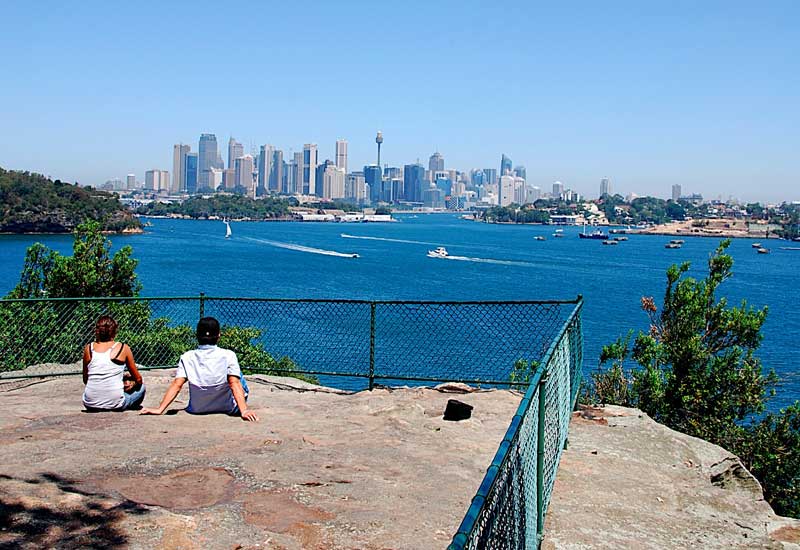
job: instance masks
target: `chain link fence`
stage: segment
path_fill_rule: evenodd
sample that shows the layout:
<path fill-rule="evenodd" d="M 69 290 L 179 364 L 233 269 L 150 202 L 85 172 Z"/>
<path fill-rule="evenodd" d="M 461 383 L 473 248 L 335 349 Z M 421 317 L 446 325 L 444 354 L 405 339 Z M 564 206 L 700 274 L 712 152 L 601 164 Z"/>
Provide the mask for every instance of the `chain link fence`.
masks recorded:
<path fill-rule="evenodd" d="M 561 454 L 568 441 L 568 427 L 581 382 L 582 350 L 581 314 L 582 303 L 578 301 L 530 378 L 530 383 L 504 438 L 448 550 L 505 549 L 538 549 L 543 536 L 545 514 L 550 501 Z"/>
<path fill-rule="evenodd" d="M 0 379 L 80 374 L 83 345 L 93 341 L 95 322 L 100 315 L 112 315 L 120 325 L 117 340 L 129 343 L 140 369 L 174 367 L 182 353 L 195 347 L 194 327 L 201 316 L 215 316 L 223 326 L 220 345 L 236 351 L 244 372 L 289 375 L 345 389 L 360 390 L 378 384 L 456 382 L 528 389 L 449 549 L 453 550 L 493 548 L 537 548 L 542 536 L 545 512 L 551 495 L 562 449 L 566 446 L 569 421 L 580 384 L 583 347 L 581 325 L 582 300 L 560 301 L 435 302 L 427 301 L 299 300 L 206 297 L 202 295 L 193 297 L 0 300 Z"/>

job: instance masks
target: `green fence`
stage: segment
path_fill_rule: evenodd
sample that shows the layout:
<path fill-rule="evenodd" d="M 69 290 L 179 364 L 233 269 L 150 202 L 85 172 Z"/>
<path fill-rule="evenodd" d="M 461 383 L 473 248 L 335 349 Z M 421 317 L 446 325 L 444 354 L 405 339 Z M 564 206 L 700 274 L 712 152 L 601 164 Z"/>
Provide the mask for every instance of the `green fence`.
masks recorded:
<path fill-rule="evenodd" d="M 130 344 L 140 368 L 174 367 L 181 353 L 195 346 L 194 326 L 201 316 L 214 316 L 222 323 L 225 346 L 237 351 L 243 370 L 253 372 L 315 377 L 325 384 L 350 389 L 372 388 L 375 384 L 420 383 L 453 381 L 492 386 L 516 386 L 527 391 L 450 548 L 535 548 L 540 540 L 546 510 L 580 381 L 582 360 L 581 299 L 566 301 L 475 301 L 469 302 L 257 299 L 208 297 L 202 295 L 193 297 L 0 300 L 0 379 L 78 374 L 81 370 L 81 349 L 94 338 L 94 324 L 99 315 L 110 314 L 119 322 L 118 340 Z"/>
<path fill-rule="evenodd" d="M 562 450 L 566 447 L 569 423 L 581 382 L 582 349 L 581 306 L 580 301 L 555 338 L 532 377 L 528 388 L 497 452 L 448 550 L 477 549 L 538 549 L 543 536 L 545 514 L 549 503 Z"/>

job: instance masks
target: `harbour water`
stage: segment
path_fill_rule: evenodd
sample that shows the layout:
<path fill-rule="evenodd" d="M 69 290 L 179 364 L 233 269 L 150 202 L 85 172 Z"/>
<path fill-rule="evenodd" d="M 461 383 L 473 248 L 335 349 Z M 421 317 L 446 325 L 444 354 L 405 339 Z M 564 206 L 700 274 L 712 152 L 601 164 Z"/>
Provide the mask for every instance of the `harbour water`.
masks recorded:
<path fill-rule="evenodd" d="M 114 248 L 132 245 L 144 296 L 188 296 L 204 292 L 211 296 L 436 300 L 569 299 L 584 295 L 585 374 L 596 368 L 600 348 L 631 328 L 647 330 L 648 320 L 640 306 L 641 296 L 654 296 L 659 305 L 665 288 L 665 271 L 670 264 L 690 261 L 692 276 L 703 277 L 707 260 L 720 240 L 689 237 L 680 249 L 664 249 L 671 237 L 633 235 L 617 246 L 602 246 L 600 241 L 577 238 L 580 228 L 566 227 L 563 238 L 553 238 L 553 226 L 492 225 L 467 221 L 450 214 L 399 215 L 393 224 L 281 223 L 231 222 L 232 237 L 226 240 L 223 222 L 155 219 L 144 235 L 112 237 Z M 765 368 L 774 368 L 783 381 L 769 407 L 774 411 L 800 398 L 800 351 L 795 340 L 800 333 L 800 317 L 793 301 L 800 284 L 800 251 L 779 250 L 777 241 L 767 242 L 772 254 L 757 254 L 750 240 L 736 239 L 728 249 L 734 260 L 734 277 L 723 285 L 722 292 L 733 304 L 745 299 L 754 307 L 770 307 L 760 354 Z M 17 283 L 26 247 L 37 241 L 69 254 L 72 242 L 71 236 L 0 236 L 0 293 L 5 294 Z M 427 251 L 442 245 L 447 248 L 451 258 L 427 258 Z"/>

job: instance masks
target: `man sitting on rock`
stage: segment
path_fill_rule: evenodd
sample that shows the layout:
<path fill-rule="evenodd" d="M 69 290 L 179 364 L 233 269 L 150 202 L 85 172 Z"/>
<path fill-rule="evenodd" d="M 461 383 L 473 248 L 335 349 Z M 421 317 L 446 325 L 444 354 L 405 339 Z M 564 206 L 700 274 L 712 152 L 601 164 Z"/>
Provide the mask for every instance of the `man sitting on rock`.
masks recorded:
<path fill-rule="evenodd" d="M 248 409 L 246 402 L 249 392 L 247 384 L 241 372 L 235 352 L 216 346 L 220 336 L 220 324 L 214 317 L 204 317 L 198 322 L 196 333 L 199 345 L 196 349 L 185 353 L 180 358 L 175 378 L 167 390 L 158 408 L 145 408 L 139 413 L 146 415 L 161 415 L 174 400 L 188 379 L 190 398 L 186 411 L 192 414 L 222 413 L 232 415 L 240 415 L 243 421 L 258 421 L 256 414 Z"/>

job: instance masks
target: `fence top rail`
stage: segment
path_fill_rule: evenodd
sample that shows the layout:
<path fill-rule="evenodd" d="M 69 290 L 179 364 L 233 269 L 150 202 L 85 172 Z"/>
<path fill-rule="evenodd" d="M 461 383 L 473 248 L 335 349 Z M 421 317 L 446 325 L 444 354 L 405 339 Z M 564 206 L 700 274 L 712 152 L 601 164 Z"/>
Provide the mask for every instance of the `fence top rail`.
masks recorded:
<path fill-rule="evenodd" d="M 519 305 L 562 305 L 579 304 L 583 302 L 582 294 L 571 300 L 414 300 L 366 300 L 362 299 L 286 298 L 232 297 L 226 297 L 208 296 L 201 294 L 192 296 L 152 297 L 80 297 L 58 298 L 43 298 L 0 299 L 0 304 L 17 303 L 59 302 L 116 301 L 164 301 L 175 300 L 194 301 L 201 300 L 256 302 L 285 303 L 335 303 L 377 305 Z"/>
<path fill-rule="evenodd" d="M 535 371 L 530 381 L 526 392 L 518 407 L 514 417 L 479 487 L 463 520 L 454 536 L 453 541 L 447 550 L 463 550 L 466 544 L 468 536 L 475 529 L 481 513 L 488 503 L 487 498 L 498 473 L 509 459 L 511 455 L 511 444 L 518 438 L 521 425 L 521 420 L 527 413 L 530 407 L 535 405 L 533 401 L 539 384 L 546 380 L 549 364 L 558 344 L 567 332 L 570 326 L 580 313 L 583 299 L 579 296 L 575 302 L 576 306 L 553 339 L 547 351 Z"/>

